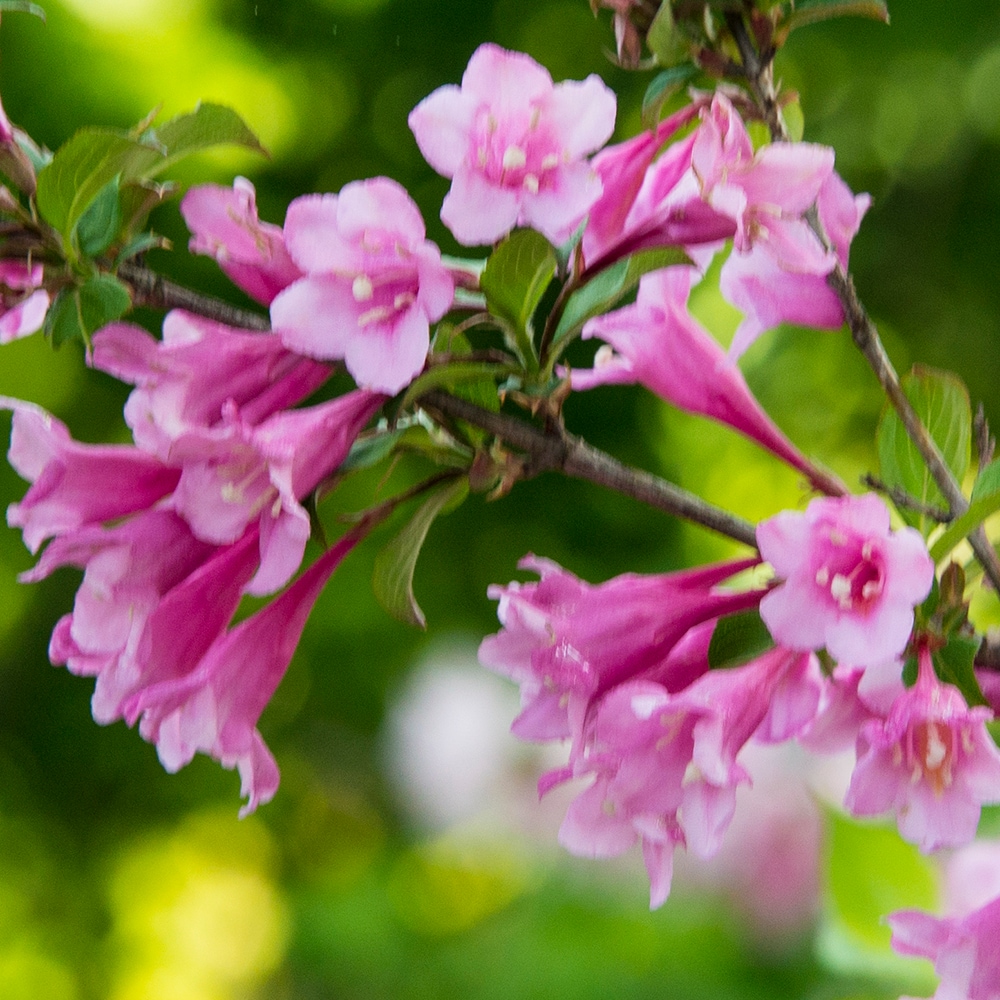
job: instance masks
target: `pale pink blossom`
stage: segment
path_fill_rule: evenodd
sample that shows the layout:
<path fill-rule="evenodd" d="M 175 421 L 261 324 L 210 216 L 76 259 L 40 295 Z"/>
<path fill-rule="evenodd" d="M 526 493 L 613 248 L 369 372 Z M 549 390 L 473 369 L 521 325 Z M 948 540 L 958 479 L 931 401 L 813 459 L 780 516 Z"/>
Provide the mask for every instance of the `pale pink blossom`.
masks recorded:
<path fill-rule="evenodd" d="M 244 421 L 254 424 L 305 399 L 332 375 L 332 366 L 290 352 L 276 335 L 237 329 L 179 310 L 172 310 L 164 319 L 162 340 L 157 340 L 142 328 L 130 323 L 110 323 L 94 335 L 90 365 L 136 386 L 125 405 L 125 418 L 139 447 L 168 461 L 173 443 L 183 433 L 194 428 L 210 428 L 222 423 L 225 404 L 236 404 Z"/>
<path fill-rule="evenodd" d="M 915 910 L 898 911 L 886 918 L 892 930 L 892 947 L 903 955 L 923 957 L 931 960 L 941 980 L 933 1000 L 1000 1000 L 1000 897 L 996 897 L 969 914 L 940 918 Z"/>
<path fill-rule="evenodd" d="M 384 402 L 385 397 L 361 389 L 316 406 L 276 413 L 257 425 L 248 425 L 234 406 L 224 413 L 224 421 L 217 429 L 187 432 L 174 443 L 171 455 L 183 468 L 172 499 L 172 507 L 186 519 L 197 537 L 214 544 L 231 544 L 241 537 L 251 524 L 259 525 L 261 565 L 248 590 L 261 596 L 282 587 L 299 567 L 311 530 L 310 516 L 300 502 L 342 463 L 359 432 Z"/>
<path fill-rule="evenodd" d="M 5 344 L 37 332 L 43 325 L 50 303 L 49 293 L 41 287 L 44 278 L 43 267 L 39 262 L 31 265 L 21 260 L 6 259 L 0 261 L 0 344 Z"/>
<path fill-rule="evenodd" d="M 271 305 L 271 324 L 289 349 L 317 359 L 344 359 L 349 372 L 362 387 L 395 395 L 422 370 L 428 350 L 430 323 L 438 320 L 450 309 L 454 295 L 454 279 L 442 262 L 437 246 L 425 238 L 425 227 L 418 208 L 401 185 L 385 177 L 347 184 L 338 195 L 311 195 L 296 199 L 289 207 L 284 229 L 289 251 L 306 275 L 281 293 Z"/>
<path fill-rule="evenodd" d="M 854 665 L 880 664 L 898 657 L 907 645 L 914 618 L 913 608 L 928 595 L 935 570 L 921 535 L 910 527 L 891 532 L 889 511 L 877 494 L 813 499 L 804 512 L 784 511 L 760 523 L 757 529 L 758 548 L 783 582 L 762 599 L 759 612 L 777 643 L 800 650 L 826 648 L 835 659 Z"/>
<path fill-rule="evenodd" d="M 689 313 L 687 304 L 695 269 L 690 267 L 670 267 L 643 276 L 635 303 L 587 322 L 583 329 L 583 338 L 599 337 L 609 343 L 617 353 L 610 356 L 599 354 L 591 371 L 574 370 L 571 374 L 573 389 L 586 389 L 605 383 L 638 382 L 680 408 L 727 424 L 764 447 L 812 480 L 820 475 L 759 406 L 737 366 L 712 337 Z"/>
<path fill-rule="evenodd" d="M 13 410 L 11 443 L 7 459 L 20 476 L 32 484 L 21 501 L 10 505 L 7 511 L 8 525 L 22 529 L 24 543 L 34 553 L 46 539 L 88 525 L 107 521 L 149 508 L 173 490 L 180 475 L 179 470 L 168 467 L 154 456 L 128 445 L 93 445 L 73 441 L 65 425 L 36 405 L 7 397 L 0 397 L 0 408 Z"/>
<path fill-rule="evenodd" d="M 409 125 L 425 158 L 438 173 L 453 180 L 452 186 L 442 205 L 441 218 L 462 245 L 486 245 L 501 238 L 518 225 L 534 228 L 559 245 L 572 234 L 601 193 L 601 182 L 583 157 L 602 147 L 613 131 L 616 112 L 615 96 L 596 75 L 554 85 L 550 73 L 528 56 L 485 43 L 472 56 L 459 86 L 443 86 L 419 103 L 409 116 Z"/>
<path fill-rule="evenodd" d="M 327 580 L 358 539 L 357 533 L 344 538 L 324 554 L 275 600 L 213 641 L 194 669 L 174 678 L 165 678 L 141 688 L 129 701 L 125 709 L 129 719 L 140 718 L 139 729 L 144 739 L 155 744 L 162 764 L 170 773 L 181 769 L 199 750 L 219 760 L 225 768 L 238 768 L 242 783 L 241 794 L 248 799 L 239 815 L 246 815 L 274 796 L 279 777 L 276 763 L 257 728 L 258 720 L 286 671 L 313 606 Z"/>
<path fill-rule="evenodd" d="M 498 614 L 504 629 L 482 641 L 479 653 L 483 665 L 521 684 L 522 711 L 511 728 L 519 737 L 535 741 L 579 737 L 591 702 L 617 684 L 639 675 L 674 689 L 674 667 L 686 684 L 691 676 L 690 663 L 669 660 L 672 650 L 692 628 L 702 622 L 756 605 L 760 591 L 732 592 L 715 585 L 756 563 L 751 559 L 680 572 L 645 576 L 625 574 L 599 585 L 588 584 L 552 562 L 527 555 L 518 566 L 539 572 L 540 581 L 490 587 L 489 596 L 499 601 Z"/>
<path fill-rule="evenodd" d="M 258 302 L 268 305 L 281 290 L 300 277 L 301 273 L 287 252 L 281 227 L 259 221 L 256 204 L 254 186 L 247 178 L 237 177 L 231 189 L 216 185 L 201 185 L 190 189 L 181 201 L 180 209 L 186 223 L 193 234 L 189 244 L 191 252 L 212 256 L 231 280 Z"/>
<path fill-rule="evenodd" d="M 857 751 L 858 759 L 844 805 L 855 815 L 871 816 L 894 811 L 901 835 L 925 851 L 962 845 L 974 838 L 982 804 L 1000 802 L 1000 753 L 984 726 L 993 713 L 985 707 L 969 708 L 958 689 L 937 680 L 927 647 L 920 646 L 917 683 L 897 697 L 886 719 L 875 718 L 861 725 Z"/>

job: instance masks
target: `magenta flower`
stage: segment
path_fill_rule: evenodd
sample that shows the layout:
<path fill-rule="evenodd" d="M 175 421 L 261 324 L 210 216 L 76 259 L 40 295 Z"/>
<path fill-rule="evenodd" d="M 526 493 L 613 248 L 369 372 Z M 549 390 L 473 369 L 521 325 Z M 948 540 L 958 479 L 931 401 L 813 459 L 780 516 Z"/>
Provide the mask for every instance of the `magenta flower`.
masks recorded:
<path fill-rule="evenodd" d="M 347 184 L 338 195 L 315 195 L 298 198 L 289 206 L 284 232 L 292 257 L 307 275 L 279 294 L 270 307 L 272 324 L 287 348 L 316 359 L 344 359 L 349 372 L 362 387 L 395 395 L 422 370 L 429 346 L 429 325 L 446 314 L 454 298 L 454 282 L 435 244 L 425 239 L 425 227 L 417 206 L 401 186 L 386 177 Z"/>
<path fill-rule="evenodd" d="M 278 785 L 278 769 L 256 726 L 262 713 L 286 671 L 313 606 L 327 580 L 360 537 L 352 533 L 325 553 L 277 599 L 215 640 L 205 652 L 196 668 L 179 677 L 164 679 L 141 688 L 127 704 L 129 718 L 142 717 L 139 726 L 142 737 L 155 744 L 162 764 L 172 774 L 188 763 L 198 750 L 215 757 L 227 768 L 237 767 L 242 779 L 241 793 L 248 800 L 239 815 L 246 815 L 273 797 Z"/>
<path fill-rule="evenodd" d="M 43 266 L 37 263 L 30 266 L 22 260 L 0 260 L 0 344 L 5 344 L 36 332 L 42 327 L 50 302 L 49 293 L 41 287 L 43 279 Z M 0 134 L 0 142 L 12 140 L 4 140 Z"/>
<path fill-rule="evenodd" d="M 1000 1000 L 1000 896 L 966 915 L 938 918 L 916 910 L 898 911 L 886 919 L 893 931 L 892 946 L 898 953 L 931 959 L 941 980 L 933 1000 Z"/>
<path fill-rule="evenodd" d="M 918 682 L 898 696 L 886 719 L 872 719 L 861 726 L 858 742 L 858 760 L 844 805 L 855 815 L 869 816 L 895 811 L 901 835 L 927 852 L 943 847 L 960 846 L 975 837 L 982 803 L 1000 803 L 1000 753 L 984 726 L 993 713 L 985 707 L 969 708 L 958 689 L 937 680 L 928 648 L 920 646 Z"/>
<path fill-rule="evenodd" d="M 439 88 L 418 104 L 407 119 L 423 155 L 436 171 L 454 182 L 442 205 L 441 218 L 461 244 L 470 246 L 494 243 L 518 225 L 534 228 L 558 245 L 572 234 L 601 193 L 601 182 L 583 157 L 604 145 L 614 129 L 616 97 L 596 75 L 554 85 L 549 73 L 527 55 L 484 44 L 472 55 L 459 88 L 453 85 Z"/>
<path fill-rule="evenodd" d="M 110 520 L 147 509 L 173 490 L 180 475 L 179 470 L 170 468 L 153 456 L 127 445 L 91 445 L 73 441 L 66 426 L 36 405 L 0 396 L 0 408 L 13 410 L 11 443 L 7 459 L 20 476 L 32 484 L 20 503 L 11 504 L 7 511 L 8 525 L 22 529 L 25 544 L 32 553 L 48 538 L 88 525 Z"/>
<path fill-rule="evenodd" d="M 268 305 L 280 291 L 302 276 L 286 250 L 282 229 L 276 225 L 259 222 L 255 199 L 255 189 L 249 180 L 238 176 L 231 189 L 215 185 L 202 185 L 191 188 L 181 201 L 180 209 L 186 223 L 193 235 L 188 246 L 191 252 L 212 256 L 231 280 L 258 302 Z"/>
<path fill-rule="evenodd" d="M 188 430 L 220 425 L 225 404 L 236 404 L 244 421 L 256 423 L 305 399 L 332 375 L 331 366 L 290 352 L 275 335 L 235 329 L 180 310 L 172 310 L 163 321 L 163 340 L 157 340 L 142 328 L 130 323 L 112 323 L 94 334 L 91 365 L 136 386 L 125 406 L 125 417 L 138 446 L 168 461 L 173 442 Z"/>
<path fill-rule="evenodd" d="M 757 525 L 758 549 L 783 582 L 761 600 L 760 613 L 776 642 L 791 648 L 811 651 L 825 647 L 836 660 L 855 665 L 877 664 L 893 660 L 904 651 L 913 625 L 913 608 L 929 594 L 935 568 L 920 534 L 910 527 L 891 532 L 889 511 L 878 495 L 869 495 L 813 499 L 804 513 L 785 511 Z"/>
<path fill-rule="evenodd" d="M 261 565 L 248 589 L 252 594 L 265 595 L 284 585 L 299 567 L 311 530 L 309 515 L 299 502 L 342 463 L 359 432 L 384 402 L 384 397 L 360 389 L 336 399 L 312 407 L 276 413 L 257 426 L 249 426 L 233 408 L 225 416 L 224 425 L 212 431 L 190 431 L 175 442 L 171 457 L 184 466 L 172 500 L 173 508 L 185 518 L 198 538 L 216 545 L 231 544 L 241 537 L 250 525 L 259 524 Z"/>
<path fill-rule="evenodd" d="M 639 675 L 675 690 L 678 675 L 687 683 L 692 673 L 687 658 L 672 661 L 669 655 L 687 633 L 699 623 L 756 605 L 759 591 L 735 592 L 716 589 L 715 585 L 756 563 L 751 559 L 675 573 L 645 576 L 626 574 L 599 585 L 587 584 L 552 562 L 527 555 L 518 566 L 540 573 L 539 582 L 490 587 L 489 596 L 499 600 L 498 614 L 504 629 L 482 641 L 479 653 L 483 665 L 520 683 L 523 709 L 511 728 L 523 740 L 578 739 L 592 701 L 616 685 Z"/>
<path fill-rule="evenodd" d="M 571 377 L 573 389 L 586 389 L 602 383 L 638 382 L 680 408 L 721 422 L 752 439 L 815 482 L 822 474 L 802 455 L 760 407 L 735 364 L 711 336 L 688 312 L 687 303 L 695 269 L 688 267 L 672 267 L 645 275 L 641 280 L 636 303 L 590 321 L 583 328 L 583 338 L 599 337 L 613 346 L 618 353 L 609 357 L 599 354 L 592 371 L 572 371 Z"/>

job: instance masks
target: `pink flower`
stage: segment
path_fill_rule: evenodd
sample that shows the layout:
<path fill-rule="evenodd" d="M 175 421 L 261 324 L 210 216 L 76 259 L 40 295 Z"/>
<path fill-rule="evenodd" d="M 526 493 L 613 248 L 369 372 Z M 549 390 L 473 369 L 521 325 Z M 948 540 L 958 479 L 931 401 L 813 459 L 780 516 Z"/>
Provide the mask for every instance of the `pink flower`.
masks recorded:
<path fill-rule="evenodd" d="M 210 428 L 222 422 L 225 404 L 236 404 L 244 420 L 253 424 L 303 400 L 331 376 L 331 366 L 291 353 L 275 335 L 235 329 L 177 309 L 164 318 L 162 341 L 154 338 L 142 328 L 130 323 L 112 323 L 94 334 L 91 365 L 137 386 L 125 405 L 125 417 L 138 446 L 168 461 L 173 442 L 191 428 Z"/>
<path fill-rule="evenodd" d="M 891 532 L 889 511 L 877 495 L 813 499 L 804 513 L 785 511 L 757 525 L 759 551 L 784 581 L 761 600 L 760 613 L 776 642 L 791 648 L 806 650 L 826 648 L 835 659 L 854 665 L 878 664 L 898 658 L 906 646 L 913 623 L 913 607 L 929 594 L 935 568 L 920 534 L 910 527 Z"/>
<path fill-rule="evenodd" d="M 915 910 L 899 911 L 890 915 L 887 920 L 893 932 L 892 947 L 901 954 L 929 958 L 941 980 L 934 1000 L 1000 1000 L 1000 896 L 966 915 L 938 918 Z"/>
<path fill-rule="evenodd" d="M 256 726 L 262 713 L 286 671 L 313 605 L 327 580 L 360 537 L 352 533 L 325 553 L 277 599 L 215 640 L 192 671 L 142 687 L 126 705 L 129 718 L 141 717 L 139 728 L 143 738 L 155 744 L 163 766 L 172 773 L 187 764 L 198 750 L 212 755 L 227 768 L 237 767 L 242 779 L 241 794 L 249 799 L 239 814 L 244 816 L 272 798 L 278 786 L 278 769 Z"/>
<path fill-rule="evenodd" d="M 699 623 L 755 605 L 760 593 L 717 590 L 714 585 L 755 564 L 755 559 L 732 562 L 676 573 L 645 576 L 626 574 L 599 585 L 588 584 L 551 562 L 527 555 L 518 566 L 540 573 L 539 582 L 490 587 L 489 596 L 499 600 L 498 614 L 504 629 L 483 641 L 479 653 L 482 664 L 520 683 L 523 709 L 511 728 L 521 738 L 535 740 L 579 738 L 589 705 L 605 691 L 633 677 L 642 676 L 674 689 L 674 667 L 687 683 L 691 673 L 688 661 L 672 662 L 669 655 L 687 633 Z"/>
<path fill-rule="evenodd" d="M 639 382 L 678 407 L 724 423 L 752 439 L 814 481 L 819 473 L 770 419 L 753 396 L 738 368 L 706 330 L 688 313 L 687 302 L 695 269 L 690 267 L 672 267 L 647 274 L 641 279 L 635 304 L 589 321 L 583 328 L 583 338 L 600 337 L 615 348 L 618 355 L 598 357 L 592 372 L 576 371 L 571 373 L 573 389 L 584 389 L 607 382 Z"/>
<path fill-rule="evenodd" d="M 743 353 L 760 334 L 785 322 L 825 329 L 838 329 L 844 322 L 843 309 L 839 299 L 827 282 L 827 275 L 834 265 L 811 270 L 792 259 L 781 260 L 766 244 L 757 243 L 746 253 L 734 251 L 723 266 L 720 278 L 720 288 L 725 299 L 745 314 L 735 334 L 729 353 L 736 358 Z M 831 173 L 821 186 L 816 202 L 820 223 L 832 244 L 836 257 L 842 267 L 847 267 L 850 244 L 870 203 L 870 197 L 864 194 L 855 196 L 837 174 Z"/>
<path fill-rule="evenodd" d="M 554 85 L 549 73 L 528 56 L 488 44 L 480 46 L 470 59 L 460 88 L 450 84 L 435 91 L 413 109 L 408 121 L 423 155 L 437 172 L 454 180 L 442 207 L 441 218 L 462 245 L 492 244 L 518 225 L 534 227 L 557 245 L 567 240 L 601 193 L 601 182 L 583 158 L 605 144 L 614 129 L 616 98 L 597 76 Z"/>
<path fill-rule="evenodd" d="M 284 230 L 291 255 L 307 275 L 279 294 L 271 306 L 272 324 L 287 348 L 317 359 L 344 359 L 347 367 L 360 386 L 395 395 L 422 370 L 429 346 L 429 325 L 449 311 L 454 295 L 454 282 L 435 245 L 425 238 L 425 227 L 418 208 L 402 187 L 386 177 L 348 184 L 338 195 L 315 195 L 298 198 L 289 207 Z"/>
<path fill-rule="evenodd" d="M 259 221 L 255 200 L 255 188 L 249 180 L 238 176 L 231 189 L 215 185 L 202 185 L 190 189 L 181 202 L 181 213 L 193 235 L 189 245 L 190 252 L 213 256 L 222 269 L 235 284 L 261 303 L 268 305 L 281 290 L 299 278 L 301 273 L 286 251 L 283 232 L 279 226 Z"/>
<path fill-rule="evenodd" d="M 299 566 L 311 531 L 310 516 L 299 502 L 342 463 L 359 432 L 384 402 L 384 397 L 360 389 L 313 407 L 275 413 L 257 426 L 249 426 L 234 408 L 227 412 L 222 426 L 212 431 L 189 431 L 175 443 L 171 458 L 184 466 L 172 500 L 173 507 L 187 520 L 196 536 L 213 544 L 231 544 L 241 537 L 252 523 L 260 526 L 261 566 L 248 591 L 260 595 L 270 593 L 286 583 Z"/>
<path fill-rule="evenodd" d="M 41 286 L 43 279 L 43 266 L 37 263 L 31 266 L 20 260 L 0 260 L 0 344 L 5 344 L 33 333 L 42 328 L 50 302 L 50 296 Z M 0 135 L 0 142 L 5 141 Z"/>
<path fill-rule="evenodd" d="M 179 470 L 169 468 L 158 459 L 131 446 L 82 444 L 72 440 L 66 426 L 36 405 L 0 396 L 0 408 L 14 410 L 8 459 L 20 476 L 32 484 L 20 503 L 10 504 L 7 513 L 8 525 L 22 529 L 24 541 L 30 551 L 36 552 L 45 539 L 88 525 L 110 520 L 148 508 L 172 491 L 180 475 Z"/>
<path fill-rule="evenodd" d="M 929 650 L 923 645 L 919 651 L 919 670 L 916 684 L 898 696 L 886 719 L 872 719 L 861 726 L 858 744 L 858 759 L 845 804 L 854 815 L 871 816 L 889 811 L 896 812 L 901 835 L 925 852 L 964 844 L 975 836 L 982 803 L 1000 803 L 1000 753 L 984 726 L 993 713 L 984 707 L 969 708 L 957 688 L 940 682 L 935 675 Z"/>

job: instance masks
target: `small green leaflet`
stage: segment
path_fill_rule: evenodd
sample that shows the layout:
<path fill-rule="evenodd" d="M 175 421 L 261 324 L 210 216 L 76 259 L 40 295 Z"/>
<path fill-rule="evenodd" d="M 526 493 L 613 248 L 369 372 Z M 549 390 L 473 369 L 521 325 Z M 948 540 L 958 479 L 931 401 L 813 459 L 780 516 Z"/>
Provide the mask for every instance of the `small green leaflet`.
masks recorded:
<path fill-rule="evenodd" d="M 974 672 L 974 658 L 981 644 L 981 637 L 957 634 L 948 637 L 946 645 L 934 651 L 932 657 L 936 674 L 941 681 L 954 685 L 962 694 L 969 706 L 989 704 L 982 691 Z"/>
<path fill-rule="evenodd" d="M 130 296 L 124 285 L 111 275 L 101 274 L 90 278 L 84 284 L 65 289 L 57 296 L 46 317 L 44 332 L 55 348 L 70 340 L 81 339 L 89 346 L 91 334 L 105 325 L 121 317 L 131 306 Z"/>
<path fill-rule="evenodd" d="M 118 180 L 116 176 L 104 186 L 80 219 L 77 228 L 77 235 L 80 251 L 89 256 L 96 256 L 104 252 L 112 243 L 117 235 L 121 222 L 121 213 L 119 205 L 119 189 Z"/>
<path fill-rule="evenodd" d="M 413 578 L 416 562 L 430 526 L 438 515 L 447 507 L 453 508 L 462 502 L 468 494 L 468 481 L 464 476 L 449 481 L 432 492 L 397 536 L 378 553 L 375 560 L 372 585 L 376 598 L 391 615 L 401 622 L 422 628 L 426 628 L 426 619 L 415 598 L 413 591 Z"/>
<path fill-rule="evenodd" d="M 915 365 L 913 371 L 902 379 L 903 390 L 941 453 L 945 463 L 960 483 L 970 462 L 972 427 L 972 416 L 968 393 L 963 383 L 953 374 Z M 900 488 L 922 504 L 943 507 L 944 499 L 916 446 L 909 437 L 898 414 L 887 404 L 878 427 L 876 441 L 882 480 L 889 486 Z M 908 523 L 917 527 L 926 535 L 935 524 L 932 520 L 917 512 L 903 509 L 899 512 Z"/>
<path fill-rule="evenodd" d="M 692 62 L 685 62 L 662 71 L 650 82 L 643 97 L 641 114 L 643 125 L 648 128 L 655 127 L 664 104 L 679 90 L 698 75 L 700 71 Z"/>
<path fill-rule="evenodd" d="M 949 525 L 947 529 L 940 535 L 929 552 L 936 563 L 942 559 L 988 517 L 1000 509 L 1000 458 L 985 468 L 975 484 L 969 509 Z"/>
<path fill-rule="evenodd" d="M 708 653 L 709 666 L 713 669 L 724 669 L 738 666 L 746 663 L 774 647 L 774 641 L 756 609 L 720 618 L 713 632 Z"/>

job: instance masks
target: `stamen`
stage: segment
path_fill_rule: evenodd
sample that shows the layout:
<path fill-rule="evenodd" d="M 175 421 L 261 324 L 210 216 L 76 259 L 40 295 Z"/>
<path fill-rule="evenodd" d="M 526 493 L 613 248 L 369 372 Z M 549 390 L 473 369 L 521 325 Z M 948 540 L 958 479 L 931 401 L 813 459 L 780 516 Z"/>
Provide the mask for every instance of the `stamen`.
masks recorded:
<path fill-rule="evenodd" d="M 355 301 L 361 302 L 370 300 L 373 296 L 373 284 L 370 278 L 365 274 L 360 274 L 354 278 L 352 285 L 352 293 Z"/>
<path fill-rule="evenodd" d="M 852 586 L 849 578 L 837 572 L 833 578 L 830 585 L 830 590 L 831 594 L 838 603 L 842 609 L 849 609 L 852 605 Z"/>
<path fill-rule="evenodd" d="M 526 174 L 522 186 L 532 194 L 537 194 L 539 189 L 539 181 L 536 175 L 530 174 Z"/>
<path fill-rule="evenodd" d="M 519 147 L 513 145 L 506 148 L 502 160 L 502 166 L 504 170 L 510 170 L 519 169 L 525 166 L 527 159 L 525 151 Z"/>

